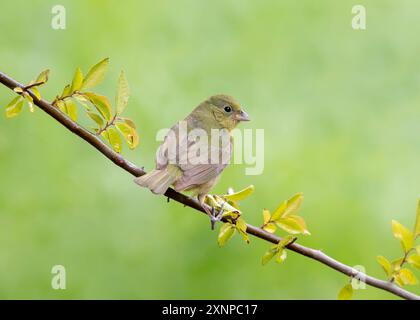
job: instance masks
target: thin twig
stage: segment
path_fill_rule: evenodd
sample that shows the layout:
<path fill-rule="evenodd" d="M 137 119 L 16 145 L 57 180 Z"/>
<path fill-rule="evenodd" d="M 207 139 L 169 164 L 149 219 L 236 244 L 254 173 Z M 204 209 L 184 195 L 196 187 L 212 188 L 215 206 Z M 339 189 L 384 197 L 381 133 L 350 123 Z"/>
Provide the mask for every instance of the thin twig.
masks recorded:
<path fill-rule="evenodd" d="M 136 177 L 146 174 L 144 170 L 127 160 L 119 154 L 115 152 L 97 137 L 73 121 L 65 114 L 43 99 L 39 100 L 29 89 L 28 92 L 34 100 L 34 104 L 40 108 L 72 132 L 82 138 L 114 163 Z M 359 271 L 332 258 L 318 250 L 303 246 L 297 243 L 291 243 L 286 247 L 290 250 L 307 257 L 315 260 L 329 267 L 350 277 L 356 277 L 362 281 L 369 285 L 389 292 L 405 299 L 414 300 L 420 300 L 420 296 L 410 292 L 388 281 L 384 281 L 370 276 Z M 169 188 L 164 196 L 190 207 L 198 211 L 205 213 L 198 201 Z M 281 240 L 281 238 L 252 225 L 247 224 L 247 233 L 263 240 L 276 244 Z M 26 88 L 22 85 L 0 71 L 0 82 L 4 85 L 12 90 L 16 87 Z"/>

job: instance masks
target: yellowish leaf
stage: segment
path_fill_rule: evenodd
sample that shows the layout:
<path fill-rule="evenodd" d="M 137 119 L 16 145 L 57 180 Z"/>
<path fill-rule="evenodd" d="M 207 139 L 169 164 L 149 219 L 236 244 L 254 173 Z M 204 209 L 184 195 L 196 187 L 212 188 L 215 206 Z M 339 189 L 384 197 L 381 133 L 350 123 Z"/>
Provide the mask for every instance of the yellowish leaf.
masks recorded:
<path fill-rule="evenodd" d="M 397 221 L 393 220 L 392 221 L 392 231 L 394 235 L 395 238 L 399 239 L 403 248 L 404 252 L 407 252 L 412 248 L 414 239 L 413 240 L 413 235 L 411 231 L 410 231 Z"/>
<path fill-rule="evenodd" d="M 17 93 L 22 93 L 23 91 L 24 90 L 20 87 L 16 87 L 12 90 Z"/>
<path fill-rule="evenodd" d="M 396 284 L 400 286 L 401 287 L 403 287 L 405 284 L 403 280 L 402 279 L 399 274 L 395 274 L 393 277 L 394 280 Z"/>
<path fill-rule="evenodd" d="M 416 253 L 417 254 L 413 254 L 408 257 L 407 260 L 408 263 L 417 268 L 420 269 L 420 255 Z"/>
<path fill-rule="evenodd" d="M 291 216 L 285 216 L 287 217 L 277 219 L 276 224 L 281 228 L 287 232 L 291 234 L 303 234 L 307 235 L 310 234 L 302 217 L 294 215 L 289 215 Z"/>
<path fill-rule="evenodd" d="M 218 242 L 219 246 L 223 246 L 232 238 L 234 234 L 236 229 L 235 226 L 229 223 L 225 223 L 221 226 L 218 237 Z"/>
<path fill-rule="evenodd" d="M 38 100 L 41 100 L 41 95 L 37 87 L 32 87 L 31 90 Z"/>
<path fill-rule="evenodd" d="M 110 138 L 108 132 L 109 131 L 104 130 L 106 131 L 102 131 L 100 135 L 105 139 L 103 140 L 105 140 L 110 143 Z"/>
<path fill-rule="evenodd" d="M 264 225 L 268 223 L 270 221 L 271 217 L 271 215 L 268 209 L 263 209 L 263 223 Z"/>
<path fill-rule="evenodd" d="M 128 125 L 134 129 L 136 129 L 136 125 L 135 124 L 131 119 L 122 117 L 119 117 L 120 120 L 122 120 Z"/>
<path fill-rule="evenodd" d="M 83 74 L 80 68 L 77 68 L 73 77 L 71 88 L 71 90 L 70 90 L 72 93 L 81 89 L 83 82 Z"/>
<path fill-rule="evenodd" d="M 63 89 L 62 93 L 60 97 L 62 98 L 67 97 L 70 95 L 71 91 L 71 87 L 70 85 L 66 85 Z"/>
<path fill-rule="evenodd" d="M 232 206 L 222 197 L 218 195 L 214 195 L 214 198 L 217 204 L 217 208 L 221 208 L 223 205 L 223 210 L 225 211 L 229 211 L 240 212 L 240 211 L 236 209 L 236 208 Z"/>
<path fill-rule="evenodd" d="M 272 219 L 275 221 L 279 219 L 279 218 L 286 217 L 289 215 L 296 213 L 298 211 L 303 200 L 303 193 L 297 193 L 292 197 L 288 200 L 284 202 L 274 211 L 272 215 Z"/>
<path fill-rule="evenodd" d="M 271 222 L 263 226 L 263 230 L 264 230 L 270 233 L 274 233 L 276 231 L 276 227 L 275 223 L 271 223 Z"/>
<path fill-rule="evenodd" d="M 249 243 L 249 237 L 247 233 L 247 225 L 245 221 L 242 217 L 238 217 L 236 220 L 236 228 L 242 237 L 245 242 L 248 243 Z"/>
<path fill-rule="evenodd" d="M 230 194 L 228 194 L 223 196 L 226 200 L 235 201 L 240 201 L 251 195 L 254 192 L 255 188 L 253 185 L 249 185 L 249 186 L 237 192 Z"/>
<path fill-rule="evenodd" d="M 23 98 L 20 96 L 16 96 L 6 107 L 6 111 L 5 109 L 6 117 L 8 118 L 12 118 L 16 116 L 21 112 L 23 105 Z"/>
<path fill-rule="evenodd" d="M 88 89 L 93 87 L 97 85 L 103 80 L 108 67 L 109 62 L 109 58 L 106 58 L 101 61 L 92 67 L 87 74 L 80 89 Z"/>
<path fill-rule="evenodd" d="M 278 251 L 277 247 L 275 246 L 271 248 L 266 252 L 265 253 L 262 258 L 262 265 L 264 265 L 268 263 L 275 255 Z"/>
<path fill-rule="evenodd" d="M 247 226 L 245 220 L 241 217 L 239 217 L 236 221 L 236 225 L 237 229 L 241 231 L 242 232 L 246 233 L 247 229 Z"/>
<path fill-rule="evenodd" d="M 81 94 L 72 94 L 73 98 L 75 98 L 86 110 L 90 111 L 93 109 L 86 103 L 90 100 L 88 98 Z"/>
<path fill-rule="evenodd" d="M 351 284 L 347 284 L 341 289 L 338 295 L 338 299 L 341 300 L 351 300 L 353 295 L 353 288 Z"/>
<path fill-rule="evenodd" d="M 377 261 L 382 267 L 387 275 L 388 276 L 390 276 L 392 273 L 392 267 L 390 262 L 389 261 L 389 260 L 382 256 L 377 256 Z"/>
<path fill-rule="evenodd" d="M 65 99 L 64 101 L 66 108 L 66 112 L 70 118 L 74 121 L 78 120 L 77 119 L 77 107 L 74 101 L 73 100 L 68 98 L 69 99 Z"/>
<path fill-rule="evenodd" d="M 391 263 L 392 268 L 393 272 L 397 272 L 401 269 L 401 265 L 403 261 L 403 258 L 400 258 L 393 260 Z"/>
<path fill-rule="evenodd" d="M 45 70 L 40 73 L 35 81 L 35 83 L 39 83 L 43 84 L 47 82 L 48 80 L 48 78 L 50 70 L 46 69 L 48 70 Z"/>
<path fill-rule="evenodd" d="M 57 100 L 56 105 L 62 112 L 67 114 L 67 111 L 66 106 L 63 100 Z"/>
<path fill-rule="evenodd" d="M 400 270 L 399 275 L 400 278 L 404 284 L 413 285 L 417 284 L 418 282 L 417 278 L 414 275 L 411 270 L 407 269 L 408 268 L 404 268 Z"/>
<path fill-rule="evenodd" d="M 118 114 L 122 114 L 127 105 L 130 94 L 130 91 L 129 86 L 127 80 L 123 71 L 121 71 L 118 81 L 116 99 L 116 113 Z"/>
<path fill-rule="evenodd" d="M 287 255 L 287 251 L 285 249 L 281 248 L 280 247 L 277 253 L 276 261 L 277 263 L 281 263 L 286 259 Z"/>
<path fill-rule="evenodd" d="M 89 100 L 96 108 L 104 118 L 108 121 L 110 121 L 112 117 L 112 113 L 111 106 L 106 96 L 104 96 L 89 92 L 85 93 L 84 92 L 84 96 L 88 98 Z"/>
<path fill-rule="evenodd" d="M 286 247 L 297 239 L 296 237 L 291 235 L 288 235 L 286 236 L 280 240 L 278 244 L 277 243 L 278 248 L 284 248 Z"/>
<path fill-rule="evenodd" d="M 110 127 L 106 130 L 107 132 L 109 137 L 109 141 L 115 152 L 120 153 L 122 148 L 122 143 L 121 138 L 117 131 L 114 127 Z"/>
<path fill-rule="evenodd" d="M 139 143 L 139 137 L 135 129 L 130 126 L 125 122 L 117 122 L 115 125 L 116 127 L 120 132 L 124 138 L 130 149 L 132 149 L 136 148 Z"/>
<path fill-rule="evenodd" d="M 98 123 L 99 128 L 103 126 L 104 124 L 103 118 L 97 114 L 92 112 L 89 112 L 88 110 L 87 114 L 97 125 Z"/>
<path fill-rule="evenodd" d="M 26 92 L 23 92 L 23 95 L 27 102 L 29 107 L 30 112 L 34 112 L 35 108 L 34 110 L 33 100 L 32 96 Z"/>

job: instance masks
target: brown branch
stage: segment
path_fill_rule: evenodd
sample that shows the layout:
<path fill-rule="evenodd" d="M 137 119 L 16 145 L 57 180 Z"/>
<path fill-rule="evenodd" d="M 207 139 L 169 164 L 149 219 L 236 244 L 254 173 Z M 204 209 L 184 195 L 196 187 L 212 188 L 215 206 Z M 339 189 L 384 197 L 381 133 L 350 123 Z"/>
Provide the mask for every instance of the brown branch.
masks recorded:
<path fill-rule="evenodd" d="M 114 151 L 93 134 L 73 121 L 66 115 L 45 100 L 38 100 L 36 96 L 29 90 L 27 91 L 33 99 L 35 104 L 44 111 L 76 135 L 83 139 L 95 148 L 118 166 L 137 177 L 146 173 L 143 169 L 130 162 Z M 315 260 L 329 267 L 350 277 L 357 277 L 362 281 L 369 285 L 389 292 L 405 299 L 414 300 L 420 300 L 420 296 L 410 292 L 388 281 L 384 281 L 367 275 L 330 257 L 319 250 L 306 247 L 296 243 L 293 243 L 287 246 L 288 249 L 302 255 Z M 168 189 L 165 196 L 196 210 L 204 213 L 203 209 L 197 201 L 172 189 Z M 281 238 L 252 225 L 247 224 L 247 233 L 268 242 L 276 244 L 281 240 Z M 0 71 L 0 82 L 7 87 L 13 90 L 15 87 L 26 88 L 22 85 Z"/>

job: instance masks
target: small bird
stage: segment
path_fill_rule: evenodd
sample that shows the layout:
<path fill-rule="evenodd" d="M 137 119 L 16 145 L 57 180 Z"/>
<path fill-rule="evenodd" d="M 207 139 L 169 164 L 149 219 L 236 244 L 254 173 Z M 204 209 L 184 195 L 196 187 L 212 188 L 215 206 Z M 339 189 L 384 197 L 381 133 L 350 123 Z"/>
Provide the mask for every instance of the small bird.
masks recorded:
<path fill-rule="evenodd" d="M 156 194 L 164 194 L 171 185 L 177 191 L 191 191 L 193 196 L 197 196 L 199 202 L 211 219 L 212 230 L 216 221 L 214 209 L 210 211 L 204 204 L 205 199 L 212 187 L 216 184 L 221 173 L 227 165 L 231 157 L 231 152 L 233 144 L 233 139 L 231 132 L 239 122 L 250 120 L 248 114 L 243 110 L 238 102 L 231 96 L 221 94 L 212 96 L 197 106 L 184 120 L 177 123 L 171 128 L 157 151 L 156 160 L 156 168 L 150 172 L 133 180 L 139 185 L 147 188 Z M 213 134 L 221 132 L 219 140 L 213 140 Z M 223 137 L 227 138 L 223 144 Z M 219 220 L 222 215 L 218 214 Z"/>

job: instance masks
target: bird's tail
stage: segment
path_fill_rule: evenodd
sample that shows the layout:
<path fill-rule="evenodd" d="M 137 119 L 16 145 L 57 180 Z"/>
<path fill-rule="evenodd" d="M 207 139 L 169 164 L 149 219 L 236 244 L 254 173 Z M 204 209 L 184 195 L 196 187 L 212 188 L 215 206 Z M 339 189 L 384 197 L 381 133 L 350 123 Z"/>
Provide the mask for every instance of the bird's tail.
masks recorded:
<path fill-rule="evenodd" d="M 149 189 L 156 194 L 164 194 L 169 187 L 178 179 L 182 176 L 182 172 L 179 167 L 172 165 L 168 165 L 167 167 L 161 170 L 156 169 L 142 176 L 135 178 L 134 182 L 141 186 L 145 187 Z"/>

